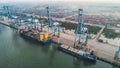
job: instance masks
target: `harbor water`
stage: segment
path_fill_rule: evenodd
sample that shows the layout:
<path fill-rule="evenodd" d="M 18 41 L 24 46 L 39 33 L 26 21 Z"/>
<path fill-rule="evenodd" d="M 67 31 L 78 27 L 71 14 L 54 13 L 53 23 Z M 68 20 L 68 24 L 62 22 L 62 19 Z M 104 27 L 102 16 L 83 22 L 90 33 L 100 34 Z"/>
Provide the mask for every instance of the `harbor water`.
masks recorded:
<path fill-rule="evenodd" d="M 95 63 L 89 61 L 85 61 L 81 59 L 77 59 L 72 56 L 69 55 L 65 53 L 60 51 L 57 49 L 57 45 L 52 43 L 52 44 L 45 46 L 43 46 L 40 44 L 24 38 L 19 35 L 15 30 L 6 26 L 0 24 L 0 68 L 116 68 L 116 67 L 110 64 L 97 60 L 97 62 Z"/>

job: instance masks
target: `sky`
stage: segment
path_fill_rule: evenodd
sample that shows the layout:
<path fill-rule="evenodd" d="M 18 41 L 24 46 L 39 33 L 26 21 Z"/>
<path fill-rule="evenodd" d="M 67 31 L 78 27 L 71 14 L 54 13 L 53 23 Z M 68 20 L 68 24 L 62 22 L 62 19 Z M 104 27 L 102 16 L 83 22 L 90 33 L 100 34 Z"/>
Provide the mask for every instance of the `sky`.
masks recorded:
<path fill-rule="evenodd" d="M 4 3 L 13 2 L 55 2 L 59 1 L 68 2 L 69 1 L 70 2 L 74 1 L 75 2 L 90 2 L 103 3 L 120 3 L 120 0 L 0 0 L 0 2 L 6 2 Z"/>

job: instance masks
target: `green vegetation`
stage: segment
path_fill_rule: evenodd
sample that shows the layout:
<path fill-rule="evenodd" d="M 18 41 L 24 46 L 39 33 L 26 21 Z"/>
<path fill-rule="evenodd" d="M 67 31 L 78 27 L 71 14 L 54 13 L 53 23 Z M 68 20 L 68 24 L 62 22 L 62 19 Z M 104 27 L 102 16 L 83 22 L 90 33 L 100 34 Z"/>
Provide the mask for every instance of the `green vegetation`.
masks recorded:
<path fill-rule="evenodd" d="M 102 28 L 99 27 L 87 25 L 86 27 L 88 28 L 89 32 L 89 34 L 97 34 L 100 30 Z"/>
<path fill-rule="evenodd" d="M 77 24 L 76 23 L 64 22 L 60 22 L 59 20 L 59 22 L 61 25 L 61 27 L 65 27 L 65 29 L 71 29 L 69 30 L 73 29 L 74 30 L 76 28 Z"/>
<path fill-rule="evenodd" d="M 66 22 L 62 22 L 58 21 L 60 24 L 61 22 L 61 27 L 65 27 L 67 29 L 71 29 L 69 30 L 73 29 L 74 30 L 76 28 L 77 24 L 75 23 Z M 93 26 L 86 25 L 88 26 L 86 26 L 89 30 L 89 34 L 97 34 L 101 28 Z"/>
<path fill-rule="evenodd" d="M 113 39 L 117 37 L 120 37 L 120 33 L 115 33 L 114 30 L 105 28 L 103 32 L 103 35 L 107 38 L 112 38 Z M 66 29 L 72 30 L 71 29 L 75 30 L 77 25 L 76 23 L 66 22 L 56 21 L 58 22 L 62 25 L 60 26 L 65 28 Z M 87 29 L 88 27 L 89 34 L 97 34 L 100 30 L 102 28 L 95 26 L 86 25 Z M 48 21 L 46 20 L 45 18 L 46 22 Z"/>
<path fill-rule="evenodd" d="M 106 38 L 110 38 L 115 39 L 113 38 L 119 37 L 120 34 L 119 33 L 115 33 L 114 30 L 105 28 L 103 32 L 103 34 Z"/>
<path fill-rule="evenodd" d="M 120 33 L 115 33 L 114 30 L 105 28 L 103 32 L 103 35 L 107 38 L 112 38 L 113 39 L 120 36 Z M 62 22 L 58 21 L 60 24 L 61 22 L 61 27 L 65 27 L 67 29 L 71 29 L 69 30 L 73 29 L 74 30 L 76 28 L 77 24 L 75 23 L 66 22 Z M 90 34 L 97 34 L 100 30 L 102 28 L 95 26 L 86 25 L 87 29 L 88 27 L 89 33 Z"/>

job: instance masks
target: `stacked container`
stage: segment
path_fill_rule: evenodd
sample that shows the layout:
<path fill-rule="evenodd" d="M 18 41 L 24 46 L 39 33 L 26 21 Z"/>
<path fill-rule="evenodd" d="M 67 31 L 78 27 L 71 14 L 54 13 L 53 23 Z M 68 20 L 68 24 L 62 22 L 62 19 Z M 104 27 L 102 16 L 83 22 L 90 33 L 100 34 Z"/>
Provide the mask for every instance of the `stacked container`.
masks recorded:
<path fill-rule="evenodd" d="M 44 41 L 44 34 L 45 33 L 41 32 L 38 37 L 38 39 L 42 41 L 43 39 Z"/>
<path fill-rule="evenodd" d="M 44 40 L 48 40 L 49 35 L 48 32 L 44 32 Z"/>

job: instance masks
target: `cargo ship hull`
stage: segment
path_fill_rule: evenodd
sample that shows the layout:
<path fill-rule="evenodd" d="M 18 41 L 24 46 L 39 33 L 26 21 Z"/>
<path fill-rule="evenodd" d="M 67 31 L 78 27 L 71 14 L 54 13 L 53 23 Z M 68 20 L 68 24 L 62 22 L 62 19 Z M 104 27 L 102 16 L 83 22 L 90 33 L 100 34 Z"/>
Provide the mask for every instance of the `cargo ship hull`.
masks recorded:
<path fill-rule="evenodd" d="M 42 41 L 36 38 L 29 36 L 26 35 L 22 33 L 20 33 L 21 36 L 28 39 L 33 40 L 33 41 L 38 42 L 42 44 L 46 45 L 51 43 L 51 40 L 49 39 L 45 41 Z"/>
<path fill-rule="evenodd" d="M 58 46 L 58 49 L 69 54 L 78 58 L 82 58 L 82 59 L 94 62 L 96 62 L 97 58 L 95 58 L 83 55 L 79 54 L 76 52 L 70 50 L 62 47 L 60 46 Z"/>

